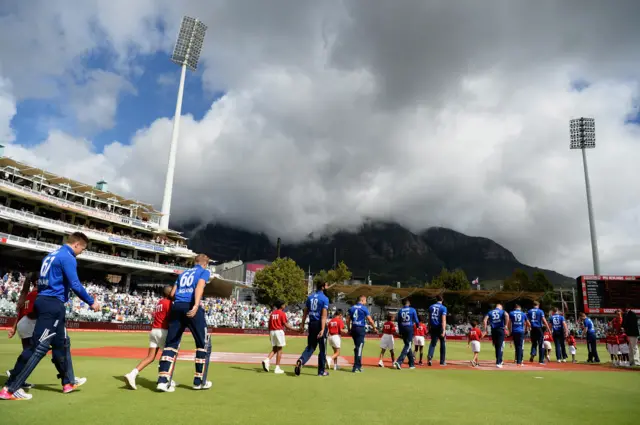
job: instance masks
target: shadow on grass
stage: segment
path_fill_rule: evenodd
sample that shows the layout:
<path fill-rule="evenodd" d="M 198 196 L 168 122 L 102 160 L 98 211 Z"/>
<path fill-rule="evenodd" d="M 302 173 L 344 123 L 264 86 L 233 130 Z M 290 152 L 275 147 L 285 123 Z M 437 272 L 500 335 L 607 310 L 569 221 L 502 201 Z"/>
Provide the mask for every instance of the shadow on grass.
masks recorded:
<path fill-rule="evenodd" d="M 250 368 L 235 366 L 231 366 L 231 369 L 239 370 L 242 371 L 258 373 L 263 374 L 268 374 L 261 368 L 263 367 L 248 367 Z M 287 376 L 294 376 L 296 375 L 292 372 L 286 371 L 285 374 Z"/>

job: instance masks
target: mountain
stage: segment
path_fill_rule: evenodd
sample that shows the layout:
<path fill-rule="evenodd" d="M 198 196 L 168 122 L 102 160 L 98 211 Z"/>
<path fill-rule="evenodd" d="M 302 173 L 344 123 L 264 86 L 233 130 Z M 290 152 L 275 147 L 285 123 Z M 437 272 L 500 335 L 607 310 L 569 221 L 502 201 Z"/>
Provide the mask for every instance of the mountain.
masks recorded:
<path fill-rule="evenodd" d="M 373 282 L 377 284 L 392 284 L 398 281 L 414 285 L 430 280 L 444 268 L 464 270 L 470 279 L 480 278 L 480 283 L 502 281 L 518 267 L 531 274 L 535 271 L 543 271 L 555 286 L 572 287 L 574 279 L 549 270 L 541 269 L 520 263 L 510 251 L 488 238 L 468 236 L 447 228 L 433 227 L 419 233 L 414 233 L 398 224 L 386 222 L 368 222 L 357 231 L 338 231 L 330 236 L 312 238 L 297 244 L 281 245 L 281 255 L 294 259 L 305 271 L 310 267 L 312 272 L 331 268 L 335 259 L 346 263 L 356 279 L 363 279 L 370 273 Z M 276 248 L 266 235 L 251 232 L 219 224 L 198 225 L 190 224 L 181 229 L 189 239 L 189 245 L 194 251 L 207 253 L 212 259 L 223 262 L 233 260 L 248 261 L 262 259 L 272 260 L 276 255 Z"/>

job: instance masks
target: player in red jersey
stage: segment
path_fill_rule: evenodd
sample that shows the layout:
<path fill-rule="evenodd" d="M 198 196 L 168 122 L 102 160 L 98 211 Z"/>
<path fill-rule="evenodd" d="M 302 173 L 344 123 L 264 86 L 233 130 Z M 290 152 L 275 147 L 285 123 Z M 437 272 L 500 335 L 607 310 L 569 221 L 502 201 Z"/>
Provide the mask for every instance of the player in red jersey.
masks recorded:
<path fill-rule="evenodd" d="M 266 359 L 262 361 L 262 366 L 265 372 L 269 372 L 270 364 L 270 360 L 276 355 L 276 366 L 274 372 L 276 374 L 284 374 L 284 371 L 280 368 L 280 364 L 282 355 L 282 350 L 286 345 L 284 328 L 286 328 L 295 331 L 296 329 L 288 323 L 287 315 L 283 310 L 286 306 L 284 302 L 280 301 L 276 301 L 275 305 L 275 309 L 271 312 L 269 320 L 269 333 L 272 350 Z"/>
<path fill-rule="evenodd" d="M 332 348 L 334 353 L 332 356 L 327 355 L 326 357 L 327 363 L 329 368 L 333 367 L 336 371 L 338 368 L 338 357 L 340 356 L 341 342 L 341 334 L 348 334 L 343 318 L 343 311 L 339 309 L 335 312 L 334 316 L 328 323 L 329 340 L 328 341 Z"/>
<path fill-rule="evenodd" d="M 619 366 L 619 357 L 618 359 L 619 351 L 619 341 L 614 329 L 610 328 L 608 331 L 606 339 L 607 345 L 607 349 L 610 355 L 611 363 L 615 366 Z"/>
<path fill-rule="evenodd" d="M 568 346 L 569 346 L 569 350 L 572 357 L 572 363 L 577 363 L 576 356 L 577 349 L 576 346 L 576 341 L 575 336 L 576 334 L 574 330 L 572 330 L 569 336 L 566 341 Z"/>
<path fill-rule="evenodd" d="M 395 361 L 394 342 L 394 337 L 397 333 L 396 325 L 395 320 L 395 314 L 389 313 L 387 316 L 387 321 L 383 325 L 383 333 L 380 344 L 381 351 L 378 363 L 379 367 L 384 367 L 383 358 L 386 350 L 390 350 L 391 360 L 392 365 Z"/>
<path fill-rule="evenodd" d="M 13 326 L 8 332 L 8 338 L 12 338 L 17 332 L 22 344 L 23 350 L 30 346 L 32 336 L 35 328 L 36 318 L 34 311 L 34 304 L 38 294 L 36 287 L 34 282 L 25 281 L 23 285 L 23 291 L 28 291 L 30 287 L 34 288 L 24 296 L 22 296 L 18 305 L 18 316 L 15 321 Z M 22 387 L 24 389 L 29 389 L 33 388 L 33 384 L 25 382 Z M 10 378 L 12 370 L 7 370 L 6 375 Z"/>
<path fill-rule="evenodd" d="M 469 331 L 468 336 L 468 346 L 471 346 L 473 354 L 473 358 L 470 364 L 474 367 L 478 366 L 478 359 L 479 353 L 481 349 L 481 345 L 480 343 L 482 336 L 482 331 L 478 327 L 478 322 L 474 320 L 472 323 L 472 327 Z"/>
<path fill-rule="evenodd" d="M 608 324 L 613 328 L 615 334 L 620 334 L 622 330 L 622 327 L 623 315 L 621 310 L 617 310 L 615 314 L 616 314 L 612 321 Z"/>
<path fill-rule="evenodd" d="M 543 341 L 543 346 L 545 357 L 548 363 L 550 363 L 551 362 L 550 355 L 552 349 L 552 345 L 553 339 L 552 335 L 548 330 L 544 332 Z"/>
<path fill-rule="evenodd" d="M 425 337 L 427 332 L 427 328 L 424 321 L 419 324 L 414 324 L 414 341 L 413 341 L 415 348 L 415 353 L 417 354 L 419 350 L 420 356 L 418 365 L 423 365 L 423 353 L 425 342 Z"/>
<path fill-rule="evenodd" d="M 629 355 L 629 341 L 628 337 L 623 330 L 618 336 L 619 347 L 620 353 L 620 365 L 627 367 L 630 365 L 629 360 L 630 362 Z"/>
<path fill-rule="evenodd" d="M 169 312 L 171 308 L 171 298 L 172 286 L 166 286 L 163 291 L 164 297 L 159 300 L 155 308 L 154 319 L 151 331 L 149 335 L 149 347 L 147 356 L 130 372 L 124 376 L 129 387 L 134 390 L 137 388 L 135 381 L 138 374 L 149 365 L 154 362 L 156 356 L 159 351 L 161 352 L 165 345 L 169 324 Z"/>

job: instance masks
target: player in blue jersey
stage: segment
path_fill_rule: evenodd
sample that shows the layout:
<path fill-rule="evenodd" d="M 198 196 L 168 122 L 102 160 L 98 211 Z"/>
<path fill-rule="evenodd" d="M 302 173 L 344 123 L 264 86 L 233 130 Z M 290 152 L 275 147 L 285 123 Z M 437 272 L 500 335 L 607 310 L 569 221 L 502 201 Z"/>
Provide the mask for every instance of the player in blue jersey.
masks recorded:
<path fill-rule="evenodd" d="M 509 314 L 510 324 L 510 332 L 512 336 L 514 346 L 515 344 L 516 363 L 518 367 L 523 367 L 523 359 L 525 335 L 530 328 L 530 324 L 526 313 L 522 311 L 520 305 L 516 304 L 514 310 Z"/>
<path fill-rule="evenodd" d="M 362 354 L 365 340 L 366 330 L 366 322 L 373 328 L 374 333 L 378 333 L 377 328 L 366 306 L 366 296 L 361 295 L 357 303 L 348 310 L 346 325 L 354 341 L 354 362 L 352 372 L 357 373 L 355 372 L 362 373 Z"/>
<path fill-rule="evenodd" d="M 527 314 L 531 328 L 531 343 L 530 362 L 534 361 L 536 354 L 539 354 L 539 364 L 544 365 L 544 354 L 543 345 L 544 329 L 551 332 L 549 325 L 545 317 L 544 311 L 540 309 L 540 303 L 536 300 L 534 303 L 534 307 L 527 312 Z"/>
<path fill-rule="evenodd" d="M 212 387 L 212 382 L 207 380 L 211 349 L 211 341 L 207 329 L 204 310 L 201 305 L 204 290 L 210 279 L 210 272 L 207 268 L 210 259 L 204 254 L 198 254 L 195 258 L 195 267 L 182 272 L 174 283 L 170 296 L 174 300 L 169 314 L 169 326 L 164 349 L 160 358 L 159 373 L 156 387 L 158 391 L 169 392 L 175 391 L 175 387 L 172 383 L 172 377 L 183 333 L 188 328 L 193 336 L 196 347 L 195 364 L 195 372 L 193 382 L 193 390 L 205 390 Z"/>
<path fill-rule="evenodd" d="M 432 367 L 432 361 L 437 343 L 440 342 L 440 366 L 446 366 L 446 324 L 447 308 L 443 304 L 443 297 L 439 295 L 435 298 L 437 302 L 429 307 L 428 311 L 429 321 L 428 326 L 431 339 L 428 354 L 428 365 Z"/>
<path fill-rule="evenodd" d="M 0 392 L 0 399 L 9 400 L 20 400 L 31 399 L 32 395 L 24 393 L 21 388 L 26 380 L 51 347 L 52 351 L 53 362 L 62 381 L 64 394 L 75 390 L 75 383 L 70 381 L 68 350 L 68 342 L 65 325 L 65 304 L 69 299 L 69 291 L 71 290 L 95 311 L 99 311 L 100 306 L 87 292 L 78 278 L 76 256 L 81 254 L 88 246 L 89 240 L 83 233 L 77 232 L 69 236 L 65 245 L 45 257 L 41 266 L 38 282 L 38 295 L 34 304 L 34 311 L 36 315 L 36 322 L 31 345 L 22 352 L 13 369 L 10 377 Z"/>
<path fill-rule="evenodd" d="M 496 363 L 496 368 L 503 368 L 503 355 L 505 336 L 505 328 L 509 328 L 509 315 L 504 312 L 502 305 L 498 303 L 495 308 L 488 312 L 484 319 L 484 324 L 485 334 L 488 334 L 488 329 L 490 326 L 492 341 L 495 349 Z"/>
<path fill-rule="evenodd" d="M 404 346 L 402 351 L 393 366 L 397 369 L 401 369 L 404 360 L 407 355 L 410 369 L 415 369 L 415 358 L 412 348 L 414 328 L 414 324 L 420 324 L 416 310 L 410 305 L 410 299 L 405 299 L 404 307 L 398 311 L 397 315 L 398 331 L 404 342 Z"/>
<path fill-rule="evenodd" d="M 300 375 L 302 366 L 308 362 L 319 345 L 318 365 L 317 376 L 328 376 L 328 372 L 325 371 L 325 364 L 328 327 L 327 326 L 327 320 L 329 300 L 324 291 L 327 287 L 326 282 L 319 282 L 316 286 L 316 291 L 308 297 L 306 303 L 299 332 L 303 333 L 306 319 L 309 318 L 308 335 L 307 346 L 296 363 L 294 371 L 296 376 Z"/>
<path fill-rule="evenodd" d="M 555 347 L 556 356 L 557 362 L 566 362 L 567 356 L 565 344 L 565 340 L 569 333 L 568 327 L 564 317 L 556 306 L 552 310 L 552 314 L 550 318 L 552 329 L 552 334 Z"/>
<path fill-rule="evenodd" d="M 586 336 L 588 352 L 588 358 L 587 362 L 590 363 L 594 362 L 597 363 L 601 363 L 597 351 L 597 337 L 594 325 L 591 319 L 583 312 L 579 316 L 582 323 L 583 335 Z"/>

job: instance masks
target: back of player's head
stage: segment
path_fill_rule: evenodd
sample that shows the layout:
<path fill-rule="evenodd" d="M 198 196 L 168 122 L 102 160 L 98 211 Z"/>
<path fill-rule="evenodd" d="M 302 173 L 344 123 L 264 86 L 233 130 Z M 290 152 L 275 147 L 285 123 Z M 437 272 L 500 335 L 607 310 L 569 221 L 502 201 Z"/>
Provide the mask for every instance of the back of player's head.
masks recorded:
<path fill-rule="evenodd" d="M 341 309 L 337 309 L 334 314 L 334 317 L 342 316 L 343 314 L 343 310 Z"/>
<path fill-rule="evenodd" d="M 284 301 L 280 300 L 276 300 L 274 304 L 274 307 L 277 309 L 282 309 L 284 307 L 285 303 Z"/>
<path fill-rule="evenodd" d="M 163 290 L 163 294 L 165 298 L 169 298 L 171 296 L 172 288 L 171 286 L 164 286 Z"/>
<path fill-rule="evenodd" d="M 576 333 L 575 330 L 571 330 L 570 333 L 570 335 L 575 337 Z"/>
<path fill-rule="evenodd" d="M 361 295 L 358 297 L 358 301 L 362 304 L 366 304 L 367 298 L 365 295 Z"/>
<path fill-rule="evenodd" d="M 437 295 L 435 298 L 437 302 L 443 302 L 443 298 L 442 295 Z"/>
<path fill-rule="evenodd" d="M 502 307 L 503 307 L 501 303 L 496 303 L 495 306 L 496 309 L 502 309 Z"/>
<path fill-rule="evenodd" d="M 559 309 L 557 307 L 553 307 L 552 310 L 553 313 L 556 314 L 558 313 Z"/>
<path fill-rule="evenodd" d="M 520 304 L 516 303 L 514 306 L 515 309 L 519 309 L 521 308 Z"/>
<path fill-rule="evenodd" d="M 327 284 L 328 283 L 321 281 L 317 281 L 315 285 L 317 291 L 322 291 L 326 288 Z"/>
<path fill-rule="evenodd" d="M 195 260 L 194 260 L 196 264 L 203 266 L 203 267 L 208 265 L 209 261 L 209 258 L 206 254 L 202 253 L 201 253 L 196 255 Z"/>
<path fill-rule="evenodd" d="M 534 300 L 533 305 L 535 308 L 539 308 L 540 304 L 540 302 L 539 301 L 535 301 Z"/>
<path fill-rule="evenodd" d="M 410 297 L 409 299 L 408 297 L 403 300 L 404 301 L 404 305 L 406 306 L 410 306 L 411 302 Z"/>
<path fill-rule="evenodd" d="M 387 315 L 387 321 L 393 321 L 393 320 L 395 316 L 395 314 L 390 312 Z"/>
<path fill-rule="evenodd" d="M 471 323 L 472 327 L 477 327 L 478 325 L 478 321 L 476 320 L 472 320 Z"/>
<path fill-rule="evenodd" d="M 580 312 L 579 317 L 584 318 L 586 317 L 586 313 L 584 312 Z"/>

